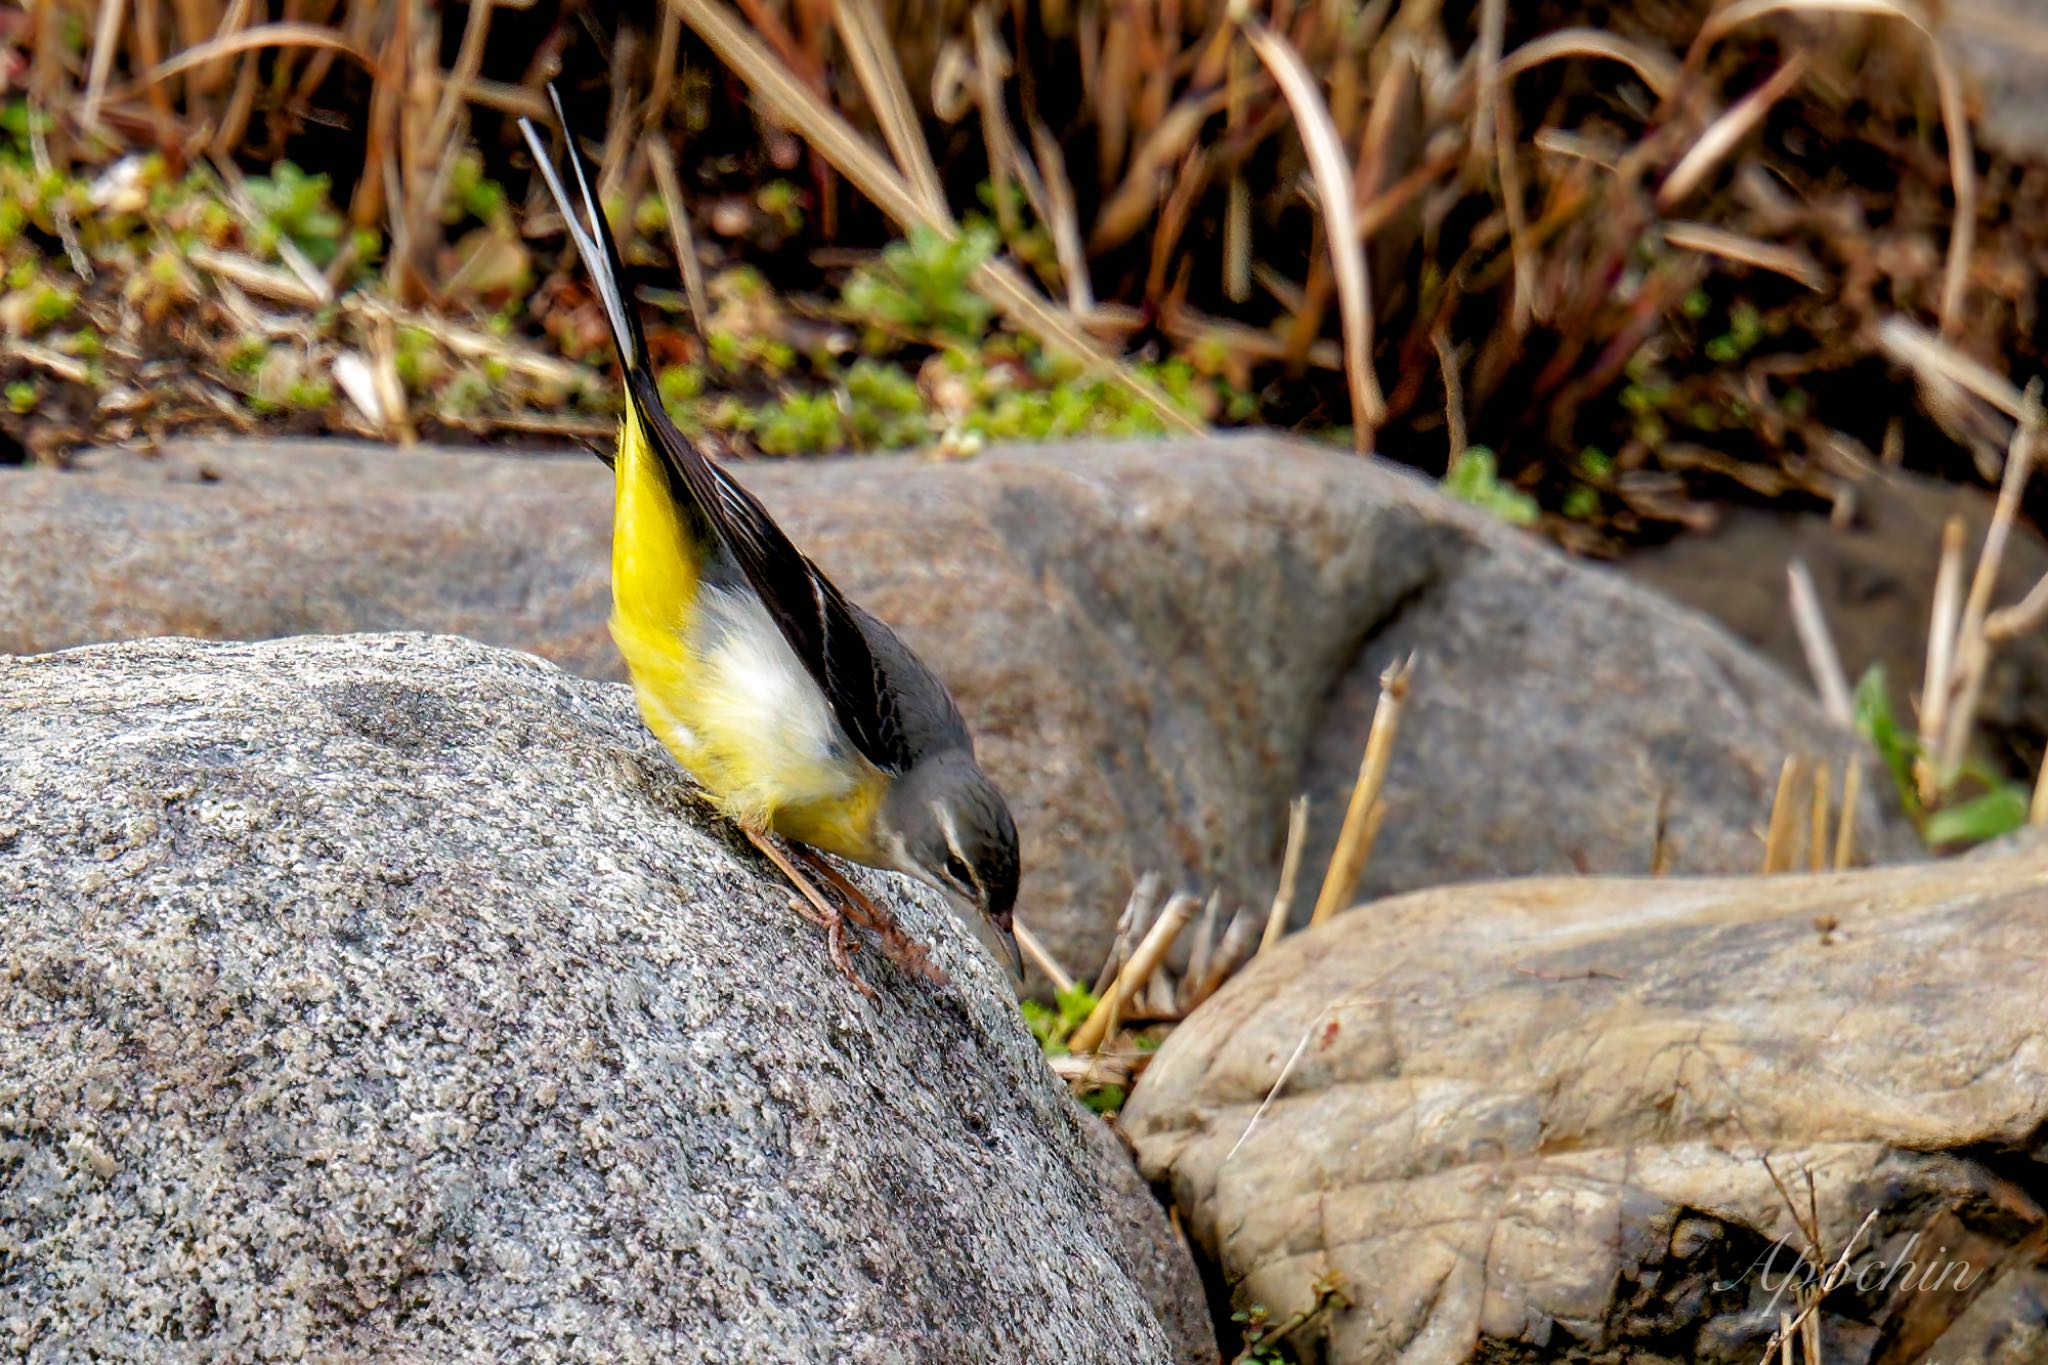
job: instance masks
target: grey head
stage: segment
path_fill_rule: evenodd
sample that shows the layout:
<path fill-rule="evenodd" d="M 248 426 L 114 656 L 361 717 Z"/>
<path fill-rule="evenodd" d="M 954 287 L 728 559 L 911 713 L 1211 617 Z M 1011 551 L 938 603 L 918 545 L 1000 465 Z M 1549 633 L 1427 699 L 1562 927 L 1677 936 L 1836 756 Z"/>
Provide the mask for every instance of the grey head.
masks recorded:
<path fill-rule="evenodd" d="M 878 816 L 880 841 L 899 869 L 944 892 L 954 913 L 1012 975 L 1015 982 L 1022 982 L 1022 961 L 1014 936 L 1013 911 L 1019 879 L 1018 836 L 1007 802 L 978 765 L 970 749 L 954 746 L 922 757 L 895 781 Z"/>

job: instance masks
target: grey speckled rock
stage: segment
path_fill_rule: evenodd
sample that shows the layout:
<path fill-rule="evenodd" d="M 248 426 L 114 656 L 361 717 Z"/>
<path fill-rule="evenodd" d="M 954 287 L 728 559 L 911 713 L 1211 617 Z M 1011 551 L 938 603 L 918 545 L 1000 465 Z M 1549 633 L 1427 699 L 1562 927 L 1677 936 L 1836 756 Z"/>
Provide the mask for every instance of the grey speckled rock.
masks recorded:
<path fill-rule="evenodd" d="M 896 457 L 744 465 L 738 472 L 830 574 L 903 633 L 957 693 L 991 771 L 1013 800 L 1025 846 L 1020 917 L 1083 975 L 1101 961 L 1133 881 L 1146 872 L 1265 905 L 1278 867 L 1288 800 L 1304 789 L 1312 796 L 1311 875 L 1326 863 L 1362 749 L 1381 670 L 1412 649 L 1424 655 L 1386 788 L 1390 811 L 1362 889 L 1370 895 L 1503 874 L 1648 871 L 1663 807 L 1673 871 L 1752 871 L 1781 761 L 1793 749 L 1826 754 L 1840 773 L 1853 739 L 1829 726 L 1806 690 L 1704 620 L 1606 571 L 1571 562 L 1398 470 L 1300 442 L 1243 436 L 1202 441 L 1007 448 L 951 464 Z M 579 672 L 617 675 L 607 634 L 609 481 L 591 458 L 508 457 L 304 443 L 189 447 L 160 464 L 103 454 L 90 474 L 1 474 L 0 627 L 0 650 L 46 649 L 112 635 L 190 633 L 221 638 L 420 627 L 533 650 Z M 1902 820 L 1881 816 L 1872 783 L 1861 849 L 1881 861 L 1916 851 Z"/>
<path fill-rule="evenodd" d="M 734 1361 L 1204 1360 L 1215 1356 L 1185 1249 L 1043 1064 L 997 971 L 941 910 L 891 878 L 864 878 L 929 943 L 952 986 L 910 979 L 862 952 L 879 1004 L 853 993 L 760 860 L 713 820 L 639 725 L 626 691 L 461 640 L 386 636 L 226 646 L 162 640 L 0 662 L 0 1354 L 37 1361 Z"/>

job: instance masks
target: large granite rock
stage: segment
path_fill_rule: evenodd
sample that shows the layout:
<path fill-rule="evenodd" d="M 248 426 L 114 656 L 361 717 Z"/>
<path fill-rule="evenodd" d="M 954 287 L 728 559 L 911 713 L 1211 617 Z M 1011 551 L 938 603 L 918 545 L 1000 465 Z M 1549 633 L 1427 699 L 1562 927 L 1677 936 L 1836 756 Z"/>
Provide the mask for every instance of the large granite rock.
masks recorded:
<path fill-rule="evenodd" d="M 1026 851 L 1021 915 L 1075 970 L 1093 971 L 1136 877 L 1157 870 L 1172 884 L 1264 903 L 1278 865 L 1287 801 L 1305 789 L 1314 803 L 1304 915 L 1349 793 L 1383 668 L 1414 649 L 1423 655 L 1386 790 L 1391 811 L 1364 886 L 1370 895 L 1510 872 L 1642 872 L 1652 865 L 1661 810 L 1672 869 L 1726 873 L 1754 868 L 1780 761 L 1793 750 L 1826 754 L 1839 774 L 1852 740 L 1828 726 L 1806 691 L 1705 622 L 1609 572 L 1569 561 L 1401 471 L 1303 443 L 1253 436 L 1201 441 L 1010 449 L 951 464 L 896 457 L 743 466 L 740 473 L 832 575 L 905 634 L 957 691 L 992 771 L 1016 805 Z M 177 633 L 236 638 L 408 627 L 453 632 L 532 650 L 582 673 L 617 676 L 606 628 L 610 482 L 591 458 L 509 457 L 302 443 L 187 447 L 160 463 L 107 454 L 87 473 L 0 474 L 0 596 L 0 649 L 34 650 L 117 636 Z M 1911 855 L 1913 837 L 1872 801 L 1861 847 L 1880 860 Z"/>
<path fill-rule="evenodd" d="M 766 865 L 714 818 L 639 725 L 628 691 L 461 640 L 392 636 L 232 646 L 160 641 L 0 661 L 0 1354 L 37 1361 L 1213 1360 L 1215 1349 L 1192 1266 L 1157 1204 L 1045 1066 L 996 967 L 944 912 L 898 877 L 861 876 L 927 943 L 952 984 L 942 988 L 859 954 L 880 1001 L 855 994 Z"/>
<path fill-rule="evenodd" d="M 2048 1280 L 2036 1266 L 2048 1244 L 2048 1013 L 2040 988 L 2042 928 L 2048 921 L 2048 848 L 2001 857 L 1845 874 L 1738 879 L 1534 880 L 1426 891 L 1357 908 L 1266 953 L 1168 1038 L 1122 1114 L 1148 1175 L 1163 1180 L 1242 1305 L 1265 1304 L 1277 1321 L 1312 1304 L 1315 1281 L 1334 1270 L 1351 1300 L 1303 1330 L 1300 1357 L 1331 1362 L 1572 1361 L 1756 1365 L 1781 1313 L 1797 1313 L 1802 1226 L 1815 1221 L 1830 1265 L 1873 1212 L 1838 1291 L 1822 1307 L 1824 1359 L 1836 1365 L 2029 1361 L 2048 1349 Z"/>

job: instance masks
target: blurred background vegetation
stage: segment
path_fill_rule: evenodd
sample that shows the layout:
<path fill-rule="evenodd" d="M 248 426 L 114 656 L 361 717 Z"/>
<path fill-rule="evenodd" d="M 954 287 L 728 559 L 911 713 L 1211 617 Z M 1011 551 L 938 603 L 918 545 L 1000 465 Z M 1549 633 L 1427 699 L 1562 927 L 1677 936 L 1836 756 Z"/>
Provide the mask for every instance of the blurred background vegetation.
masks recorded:
<path fill-rule="evenodd" d="M 1933 17 L 1905 0 L 1602 4 L 1113 0 L 907 4 L 873 0 L 696 0 L 603 7 L 538 0 L 31 0 L 0 17 L 0 244 L 6 267 L 4 429 L 14 458 L 58 459 L 77 445 L 220 427 L 544 443 L 605 433 L 613 406 L 600 317 L 534 184 L 515 119 L 547 117 L 544 84 L 555 79 L 587 144 L 653 326 L 665 397 L 687 427 L 744 454 L 919 447 L 961 453 L 992 440 L 1267 423 L 1378 451 L 1578 550 L 1601 554 L 1703 523 L 1728 498 L 1826 507 L 1884 462 L 1993 484 L 2020 402 L 2004 375 L 2039 366 L 2048 165 L 1972 139 L 1976 106 Z"/>

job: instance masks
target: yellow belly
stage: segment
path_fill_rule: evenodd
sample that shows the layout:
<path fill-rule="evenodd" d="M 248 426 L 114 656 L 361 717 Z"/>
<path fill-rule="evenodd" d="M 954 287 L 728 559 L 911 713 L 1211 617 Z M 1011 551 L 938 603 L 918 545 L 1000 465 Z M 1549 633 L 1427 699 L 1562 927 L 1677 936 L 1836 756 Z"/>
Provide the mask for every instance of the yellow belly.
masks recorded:
<path fill-rule="evenodd" d="M 722 811 L 740 823 L 866 863 L 879 858 L 873 827 L 884 784 L 879 772 L 840 738 L 824 698 L 763 610 L 748 598 L 701 585 L 705 547 L 695 543 L 673 504 L 655 457 L 629 418 L 617 463 L 611 633 L 628 667 L 644 722 Z"/>

